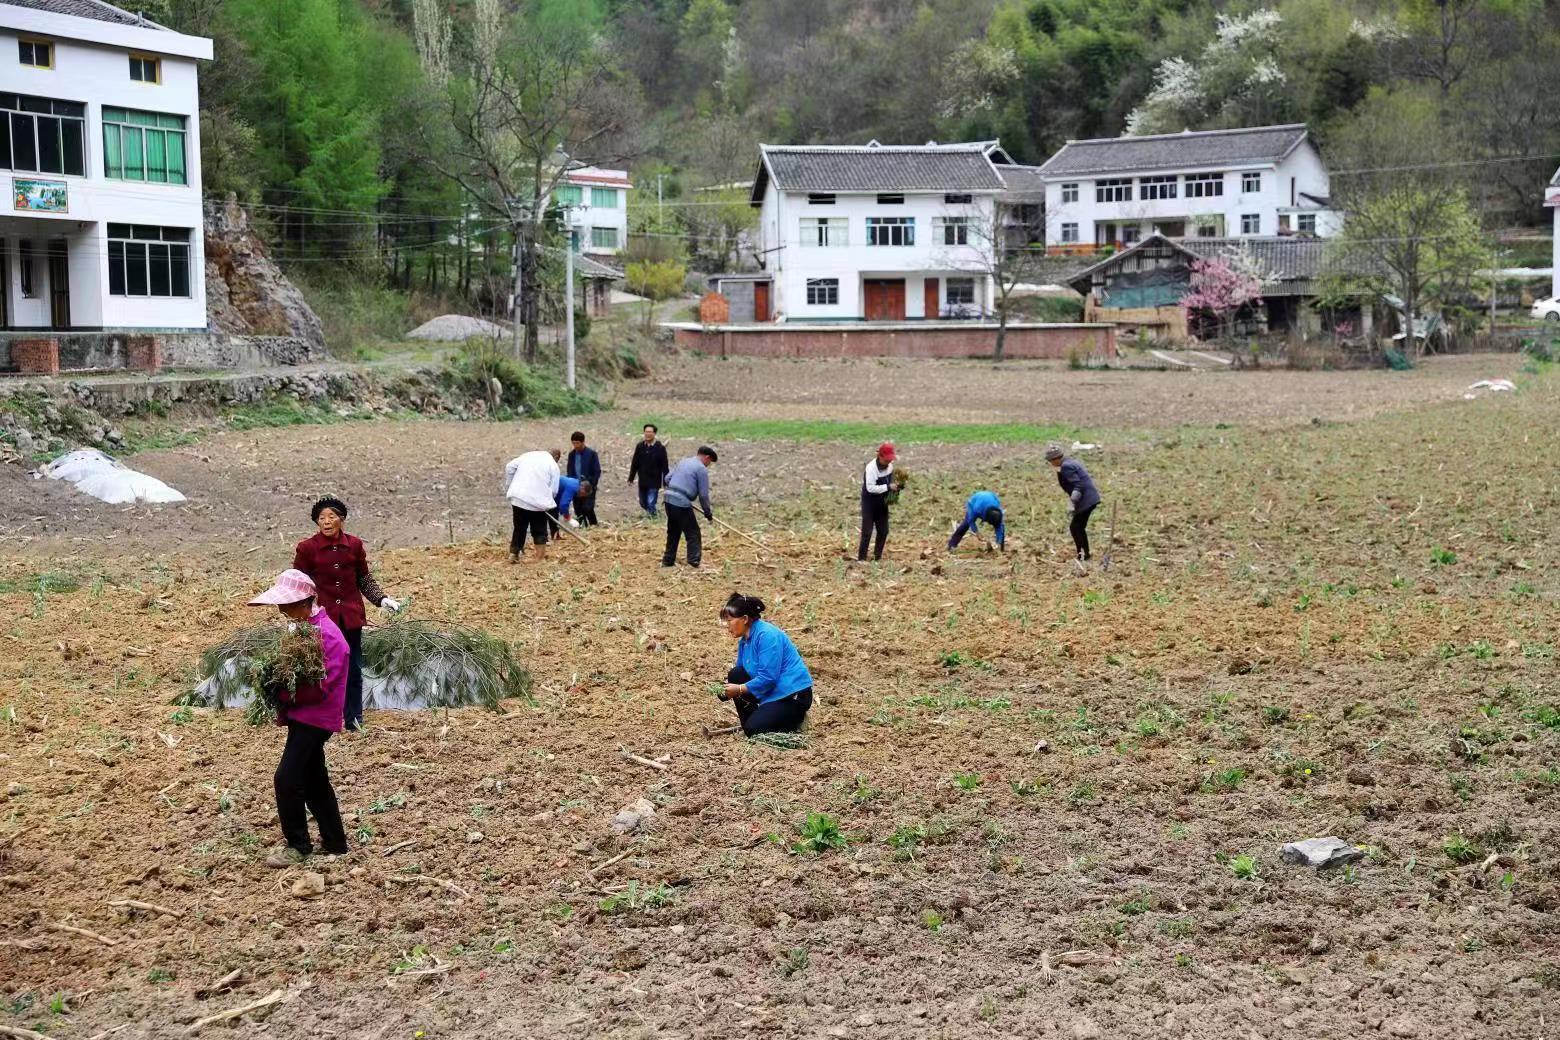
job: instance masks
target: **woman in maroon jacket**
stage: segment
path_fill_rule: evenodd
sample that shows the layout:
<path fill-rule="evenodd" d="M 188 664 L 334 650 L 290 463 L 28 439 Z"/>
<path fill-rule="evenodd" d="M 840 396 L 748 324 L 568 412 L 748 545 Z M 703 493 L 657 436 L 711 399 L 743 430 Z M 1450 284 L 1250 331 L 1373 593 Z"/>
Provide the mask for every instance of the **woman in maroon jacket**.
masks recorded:
<path fill-rule="evenodd" d="M 342 531 L 349 508 L 338 498 L 328 495 L 314 503 L 311 515 L 319 530 L 317 534 L 296 544 L 293 568 L 308 575 L 317 585 L 319 604 L 340 629 L 350 650 L 350 658 L 344 712 L 345 727 L 350 731 L 357 731 L 363 722 L 361 631 L 366 621 L 365 599 L 388 611 L 399 610 L 399 602 L 385 595 L 371 574 L 363 541 Z"/>

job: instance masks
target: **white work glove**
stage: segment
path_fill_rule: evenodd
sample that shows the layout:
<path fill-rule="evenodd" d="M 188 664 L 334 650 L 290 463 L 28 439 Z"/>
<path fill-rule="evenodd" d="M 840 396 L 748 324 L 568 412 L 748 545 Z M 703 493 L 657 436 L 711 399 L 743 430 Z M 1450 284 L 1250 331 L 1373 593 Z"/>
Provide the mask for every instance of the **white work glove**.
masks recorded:
<path fill-rule="evenodd" d="M 398 612 L 401 608 L 401 602 L 389 597 L 384 597 L 381 602 L 380 606 L 382 610 L 392 613 Z"/>
<path fill-rule="evenodd" d="M 575 517 L 571 516 L 568 519 L 568 523 L 571 528 L 577 528 L 580 526 L 578 521 Z"/>

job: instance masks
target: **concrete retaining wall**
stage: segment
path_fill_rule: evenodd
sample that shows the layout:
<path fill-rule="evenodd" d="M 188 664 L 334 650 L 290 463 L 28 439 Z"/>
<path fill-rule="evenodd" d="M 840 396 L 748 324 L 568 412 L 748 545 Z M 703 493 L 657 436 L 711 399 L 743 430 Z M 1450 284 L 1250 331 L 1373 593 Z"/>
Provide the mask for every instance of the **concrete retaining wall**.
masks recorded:
<path fill-rule="evenodd" d="M 789 324 L 746 326 L 723 326 L 710 330 L 688 324 L 672 324 L 678 346 L 721 356 L 969 358 L 991 357 L 998 328 L 994 324 L 963 322 L 832 326 Z M 1115 327 L 1102 324 L 1022 324 L 1008 326 L 1003 356 L 1013 359 L 1063 359 L 1072 356 L 1115 357 Z"/>
<path fill-rule="evenodd" d="M 14 370 L 26 374 L 97 371 L 157 371 L 165 367 L 204 370 L 244 370 L 297 365 L 323 359 L 323 354 L 311 343 L 299 337 L 273 336 L 241 336 L 195 333 L 144 334 L 120 332 L 59 332 L 0 335 L 0 371 Z M 52 344 L 58 364 L 47 364 L 39 353 L 42 344 Z"/>

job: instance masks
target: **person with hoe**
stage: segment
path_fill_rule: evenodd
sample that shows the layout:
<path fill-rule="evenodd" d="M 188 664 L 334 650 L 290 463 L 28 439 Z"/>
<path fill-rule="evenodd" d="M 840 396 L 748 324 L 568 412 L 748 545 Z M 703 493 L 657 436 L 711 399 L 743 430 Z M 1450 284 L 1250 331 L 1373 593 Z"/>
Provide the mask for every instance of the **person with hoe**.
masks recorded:
<path fill-rule="evenodd" d="M 556 509 L 562 479 L 558 464 L 560 453 L 557 449 L 526 452 L 506 464 L 505 477 L 506 497 L 512 508 L 512 534 L 510 546 L 510 561 L 515 564 L 524 550 L 526 533 L 530 534 L 538 561 L 545 560 L 545 549 L 550 536 L 549 515 Z"/>
<path fill-rule="evenodd" d="M 892 442 L 885 442 L 879 446 L 876 456 L 866 464 L 861 491 L 861 529 L 857 561 L 866 562 L 869 543 L 875 531 L 876 536 L 873 560 L 881 560 L 889 529 L 889 509 L 887 495 L 900 489 L 901 484 L 893 479 L 893 465 L 897 455 Z"/>
<path fill-rule="evenodd" d="M 323 681 L 299 685 L 278 709 L 277 724 L 287 727 L 286 741 L 274 778 L 277 813 L 285 844 L 272 851 L 265 861 L 267 867 L 284 868 L 304 862 L 313 852 L 307 817 L 312 813 L 319 829 L 322 849 L 331 856 L 348 853 L 347 839 L 337 800 L 326 766 L 324 746 L 333 734 L 342 730 L 350 650 L 341 630 L 317 601 L 317 586 L 303 571 L 292 569 L 282 572 L 270 588 L 248 602 L 252 606 L 273 605 L 292 624 L 308 624 L 318 629 L 323 667 Z"/>
<path fill-rule="evenodd" d="M 993 530 L 998 551 L 1005 551 L 1005 531 L 1004 516 L 998 496 L 990 490 L 980 490 L 968 499 L 964 518 L 953 532 L 947 546 L 949 552 L 955 551 L 965 535 L 971 532 L 980 537 L 978 524 L 984 520 Z"/>
<path fill-rule="evenodd" d="M 590 481 L 562 475 L 559 479 L 557 502 L 548 513 L 552 527 L 551 537 L 555 540 L 563 539 L 562 521 L 567 521 L 574 526 L 580 526 L 577 516 L 580 498 L 588 498 L 594 492 Z"/>
<path fill-rule="evenodd" d="M 657 499 L 669 472 L 668 455 L 665 446 L 657 440 L 658 428 L 653 424 L 646 424 L 643 428 L 643 438 L 635 447 L 628 476 L 628 483 L 633 484 L 638 479 L 638 500 L 641 508 L 649 518 L 655 519 Z"/>
<path fill-rule="evenodd" d="M 707 520 L 714 520 L 711 504 L 708 467 L 716 463 L 718 456 L 714 448 L 701 445 L 694 456 L 680 460 L 666 478 L 664 500 L 667 523 L 666 545 L 662 561 L 662 567 L 675 567 L 679 540 L 685 538 L 687 543 L 687 561 L 690 567 L 699 568 L 702 557 L 702 533 L 693 509 L 696 500 Z"/>
<path fill-rule="evenodd" d="M 1056 471 L 1061 489 L 1069 498 L 1071 512 L 1070 531 L 1076 547 L 1079 571 L 1086 569 L 1086 563 L 1090 558 L 1090 548 L 1087 533 L 1087 525 L 1091 514 L 1101 501 L 1101 497 L 1085 467 L 1077 460 L 1066 456 L 1062 446 L 1054 443 L 1047 447 L 1044 455 Z"/>
<path fill-rule="evenodd" d="M 327 495 L 314 503 L 311 514 L 319 532 L 296 544 L 293 569 L 308 575 L 318 591 L 319 604 L 339 629 L 350 651 L 344 710 L 345 727 L 350 731 L 360 730 L 363 714 L 362 679 L 362 631 L 366 623 L 365 600 L 391 613 L 400 610 L 400 602 L 385 595 L 370 571 L 364 542 L 342 530 L 349 511 L 347 505 L 339 498 Z"/>
<path fill-rule="evenodd" d="M 720 616 L 729 635 L 738 640 L 736 664 L 729 671 L 719 699 L 733 701 L 744 735 L 780 731 L 795 731 L 801 727 L 813 702 L 813 680 L 793 642 L 781 629 L 761 618 L 766 609 L 763 600 L 733 592 L 721 610 Z"/>
<path fill-rule="evenodd" d="M 595 488 L 600 487 L 601 467 L 598 453 L 593 449 L 586 447 L 584 432 L 575 431 L 571 436 L 571 450 L 567 459 L 566 476 L 580 480 L 582 485 L 574 503 L 574 511 L 580 526 L 595 526 L 599 523 L 595 510 Z"/>

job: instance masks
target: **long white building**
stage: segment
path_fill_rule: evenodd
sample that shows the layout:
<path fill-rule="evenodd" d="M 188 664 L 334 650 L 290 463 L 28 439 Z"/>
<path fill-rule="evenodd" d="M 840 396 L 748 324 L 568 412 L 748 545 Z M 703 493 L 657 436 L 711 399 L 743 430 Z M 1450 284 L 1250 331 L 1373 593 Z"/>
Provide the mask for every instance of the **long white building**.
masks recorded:
<path fill-rule="evenodd" d="M 99 0 L 0 0 L 0 173 L 7 181 L 7 194 L 0 206 L 0 325 L 7 329 L 199 330 L 207 327 L 202 226 L 197 60 L 212 58 L 212 41 L 177 33 Z"/>
<path fill-rule="evenodd" d="M 1337 232 L 1339 221 L 1331 208 L 1328 171 L 1304 124 L 1277 126 L 1070 141 L 1038 169 L 1038 178 L 1044 182 L 1046 242 L 1049 251 L 1087 253 L 1106 247 L 1122 249 L 1157 233 L 1169 238 L 1214 238 L 1289 235 L 1329 236 Z"/>
<path fill-rule="evenodd" d="M 840 320 L 894 321 L 983 316 L 992 310 L 991 266 L 997 199 L 1008 189 L 997 167 L 1010 162 L 995 141 L 911 146 L 763 146 L 750 201 L 760 212 L 758 260 L 763 273 L 718 279 L 721 288 L 741 287 L 740 320 L 801 322 Z"/>

